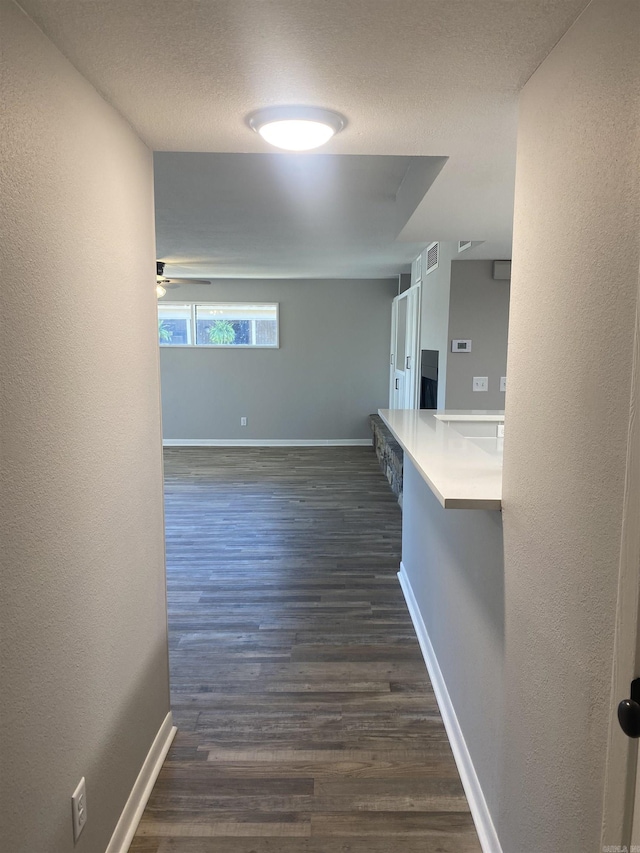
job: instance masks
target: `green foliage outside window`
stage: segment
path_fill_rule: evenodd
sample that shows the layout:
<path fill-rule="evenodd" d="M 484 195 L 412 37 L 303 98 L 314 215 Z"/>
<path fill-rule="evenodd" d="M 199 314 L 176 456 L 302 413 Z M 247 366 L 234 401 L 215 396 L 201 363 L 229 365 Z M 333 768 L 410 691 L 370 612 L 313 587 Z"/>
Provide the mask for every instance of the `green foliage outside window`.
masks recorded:
<path fill-rule="evenodd" d="M 169 328 L 168 328 L 163 320 L 159 320 L 158 325 L 159 341 L 162 343 L 166 343 L 170 342 L 173 336 L 173 331 Z"/>
<path fill-rule="evenodd" d="M 208 331 L 209 340 L 211 344 L 226 345 L 234 343 L 236 336 L 235 329 L 230 321 L 224 319 L 220 319 L 214 321 Z"/>

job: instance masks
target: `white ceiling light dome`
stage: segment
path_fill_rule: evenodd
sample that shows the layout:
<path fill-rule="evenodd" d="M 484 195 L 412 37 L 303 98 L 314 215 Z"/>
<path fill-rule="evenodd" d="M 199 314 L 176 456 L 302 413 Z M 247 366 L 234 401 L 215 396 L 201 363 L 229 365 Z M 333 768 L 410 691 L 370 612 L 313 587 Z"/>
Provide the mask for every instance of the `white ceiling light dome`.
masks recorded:
<path fill-rule="evenodd" d="M 346 126 L 346 119 L 339 114 L 327 109 L 303 106 L 278 106 L 261 109 L 248 116 L 248 125 L 270 144 L 279 148 L 292 151 L 304 151 L 313 149 L 325 144 L 333 136 Z"/>

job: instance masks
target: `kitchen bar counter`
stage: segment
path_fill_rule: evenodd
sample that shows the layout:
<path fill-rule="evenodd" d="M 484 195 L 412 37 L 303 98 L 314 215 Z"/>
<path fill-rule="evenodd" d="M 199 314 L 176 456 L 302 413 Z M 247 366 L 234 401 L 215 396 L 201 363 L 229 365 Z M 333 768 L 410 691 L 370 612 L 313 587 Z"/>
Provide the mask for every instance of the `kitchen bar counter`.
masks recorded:
<path fill-rule="evenodd" d="M 494 424 L 503 423 L 504 415 L 498 412 L 411 410 L 396 410 L 380 409 L 379 414 L 444 509 L 471 509 L 500 510 L 502 490 L 502 438 L 487 435 Z M 473 424 L 483 424 L 483 428 L 473 429 Z M 462 428 L 466 435 L 460 433 Z"/>

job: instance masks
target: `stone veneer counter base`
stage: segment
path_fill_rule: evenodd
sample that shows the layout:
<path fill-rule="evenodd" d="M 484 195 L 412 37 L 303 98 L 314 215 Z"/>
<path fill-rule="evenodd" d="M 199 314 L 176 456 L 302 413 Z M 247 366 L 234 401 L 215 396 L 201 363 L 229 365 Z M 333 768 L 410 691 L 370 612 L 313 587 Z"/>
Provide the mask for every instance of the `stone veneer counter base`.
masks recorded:
<path fill-rule="evenodd" d="M 402 448 L 385 424 L 380 416 L 373 413 L 370 417 L 370 423 L 373 435 L 373 446 L 381 468 L 388 480 L 392 490 L 398 499 L 398 503 L 402 506 L 403 477 L 403 466 L 404 454 Z"/>

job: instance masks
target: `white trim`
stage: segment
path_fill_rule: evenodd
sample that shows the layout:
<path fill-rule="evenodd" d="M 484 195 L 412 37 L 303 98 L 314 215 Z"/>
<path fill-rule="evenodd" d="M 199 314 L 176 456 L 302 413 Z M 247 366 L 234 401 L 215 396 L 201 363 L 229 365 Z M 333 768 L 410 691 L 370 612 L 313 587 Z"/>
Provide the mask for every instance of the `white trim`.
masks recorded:
<path fill-rule="evenodd" d="M 634 333 L 625 479 L 622 513 L 621 548 L 618 569 L 618 583 L 606 762 L 601 841 L 601 846 L 635 846 L 638 842 L 633 836 L 637 830 L 638 816 L 634 814 L 634 790 L 637 784 L 637 748 L 635 742 L 623 734 L 618 723 L 617 708 L 619 701 L 629 696 L 629 686 L 632 679 L 640 674 L 640 616 L 638 610 L 640 591 L 640 528 L 637 522 L 640 511 L 640 274 L 639 281 Z"/>
<path fill-rule="evenodd" d="M 311 440 L 295 439 L 163 439 L 163 446 L 168 447 L 297 447 L 330 446 L 372 446 L 373 442 L 372 439 L 315 439 Z"/>
<path fill-rule="evenodd" d="M 159 343 L 161 349 L 175 350 L 180 349 L 195 349 L 199 350 L 206 349 L 223 349 L 238 350 L 242 349 L 253 350 L 259 350 L 264 349 L 268 350 L 275 349 L 280 349 L 279 344 L 269 345 L 235 344 L 175 344 Z"/>
<path fill-rule="evenodd" d="M 461 728 L 442 673 L 429 637 L 403 563 L 401 563 L 398 577 L 426 665 L 467 799 L 483 853 L 502 853 L 502 849 Z"/>
<path fill-rule="evenodd" d="M 422 282 L 422 253 L 415 260 L 415 274 L 414 281 L 412 281 L 412 285 L 418 284 Z"/>
<path fill-rule="evenodd" d="M 420 327 L 421 303 L 421 283 L 418 282 L 394 298 L 392 302 L 390 372 L 389 395 L 389 405 L 390 409 L 418 408 L 419 401 Z M 397 334 L 397 319 L 398 305 L 402 299 L 406 299 L 407 304 L 405 346 L 405 356 L 411 359 L 407 368 L 406 360 L 402 366 L 397 365 L 395 350 Z M 403 384 L 403 405 L 395 406 L 395 381 L 402 378 Z M 407 406 L 407 396 L 411 397 Z"/>
<path fill-rule="evenodd" d="M 177 730 L 173 723 L 172 715 L 170 711 L 163 721 L 143 764 L 119 819 L 105 853 L 127 853 L 155 783 Z"/>

